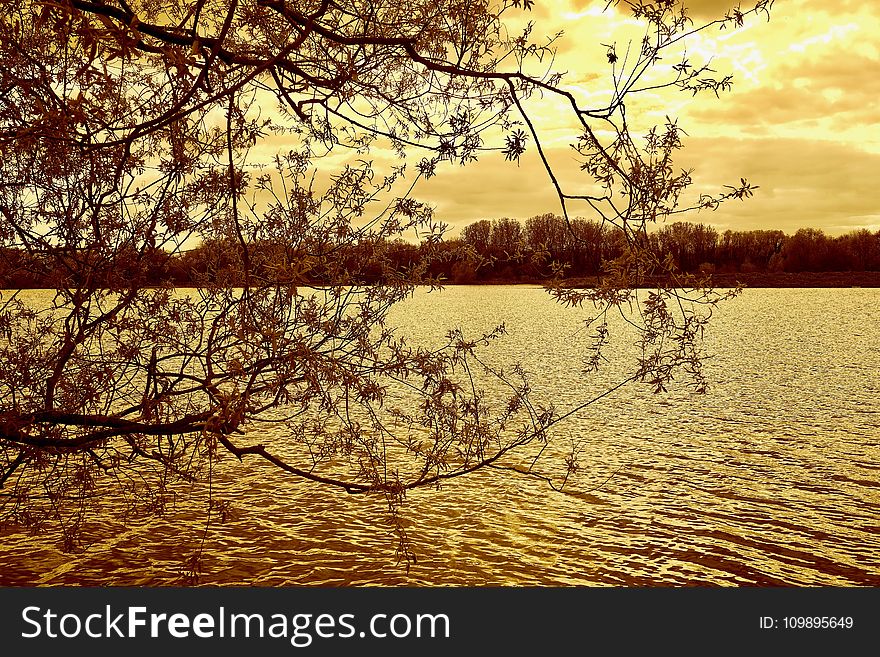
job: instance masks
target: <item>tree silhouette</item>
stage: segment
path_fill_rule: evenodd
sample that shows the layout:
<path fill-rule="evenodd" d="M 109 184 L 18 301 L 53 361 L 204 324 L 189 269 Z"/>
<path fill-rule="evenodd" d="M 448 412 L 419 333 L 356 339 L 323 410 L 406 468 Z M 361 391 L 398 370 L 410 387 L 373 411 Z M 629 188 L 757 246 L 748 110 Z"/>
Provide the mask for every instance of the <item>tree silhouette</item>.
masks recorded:
<path fill-rule="evenodd" d="M 37 525 L 46 517 L 66 515 L 65 539 L 72 548 L 95 481 L 108 476 L 133 488 L 150 467 L 162 480 L 204 478 L 220 453 L 268 462 L 287 474 L 352 493 L 384 494 L 393 512 L 406 492 L 496 465 L 516 451 L 542 442 L 562 414 L 530 402 L 530 381 L 515 368 L 503 374 L 484 366 L 480 349 L 502 332 L 469 337 L 453 329 L 442 346 L 409 345 L 385 325 L 386 313 L 418 285 L 431 284 L 430 259 L 442 256 L 442 227 L 412 193 L 415 183 L 494 152 L 516 163 L 534 148 L 556 193 L 567 226 L 572 203 L 586 203 L 600 224 L 619 230 L 627 250 L 613 263 L 607 283 L 595 290 L 550 289 L 565 304 L 595 303 L 601 314 L 640 303 L 643 355 L 625 381 L 644 380 L 660 391 L 681 367 L 700 379 L 697 337 L 706 319 L 696 308 L 721 297 L 685 278 L 642 299 L 636 289 L 644 276 L 672 269 L 645 246 L 645 227 L 686 210 L 678 202 L 692 178 L 672 165 L 683 134 L 672 118 L 643 137 L 631 133 L 625 112 L 628 99 L 648 89 L 720 93 L 731 81 L 683 58 L 666 78 L 658 65 L 662 57 L 701 29 L 738 26 L 750 14 L 769 14 L 770 1 L 694 26 L 680 1 L 608 3 L 642 21 L 645 38 L 627 49 L 608 47 L 611 91 L 607 105 L 585 108 L 551 66 L 555 40 L 508 30 L 506 18 L 531 10 L 533 2 L 248 0 L 166 3 L 155 0 L 1 0 L 0 21 L 0 246 L 39 264 L 54 295 L 38 308 L 15 292 L 3 292 L 0 326 L 0 469 L 6 519 Z M 563 188 L 550 163 L 533 106 L 561 98 L 580 130 L 573 140 L 588 185 L 574 193 Z M 198 266 L 186 272 L 198 286 L 186 292 L 155 286 L 158 271 L 185 267 L 190 250 L 199 249 Z M 503 378 L 511 396 L 496 406 L 485 397 L 474 373 Z M 287 443 L 267 444 L 247 428 L 266 421 L 287 428 Z M 409 230 L 421 238 L 420 258 L 405 268 L 406 248 L 387 246 Z M 697 203 L 702 208 L 750 195 L 752 187 L 745 182 Z M 488 246 L 514 258 L 510 243 L 488 238 Z M 378 276 L 370 261 L 386 273 L 381 284 L 363 285 Z M 696 302 L 678 317 L 667 306 Z M 404 409 L 392 410 L 391 396 L 407 400 Z"/>

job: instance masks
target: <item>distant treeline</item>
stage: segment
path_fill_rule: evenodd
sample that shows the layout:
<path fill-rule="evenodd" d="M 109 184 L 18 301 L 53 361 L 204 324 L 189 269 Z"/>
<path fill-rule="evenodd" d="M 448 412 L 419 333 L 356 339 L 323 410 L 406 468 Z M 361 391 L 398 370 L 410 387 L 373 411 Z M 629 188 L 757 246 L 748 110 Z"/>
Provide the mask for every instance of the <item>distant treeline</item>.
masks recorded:
<path fill-rule="evenodd" d="M 662 226 L 647 235 L 647 247 L 662 259 L 670 257 L 678 269 L 688 273 L 817 272 L 880 271 L 880 231 L 857 230 L 834 238 L 817 229 L 804 228 L 789 236 L 780 230 L 727 231 L 720 233 L 713 227 L 703 224 L 678 222 Z M 526 275 L 546 273 L 549 262 L 566 264 L 565 274 L 570 277 L 594 276 L 602 272 L 604 265 L 624 253 L 625 245 L 620 230 L 594 221 L 575 219 L 568 224 L 558 216 L 546 214 L 528 219 L 524 224 L 512 219 L 484 220 L 468 225 L 462 232 L 462 241 L 493 263 L 479 271 L 477 277 L 496 277 L 505 279 L 520 273 Z"/>
<path fill-rule="evenodd" d="M 125 287 L 125 281 L 137 280 L 157 285 L 241 284 L 245 270 L 257 280 L 296 283 L 377 283 L 414 272 L 454 283 L 500 282 L 531 282 L 545 280 L 561 270 L 567 279 L 598 277 L 627 247 L 619 230 L 592 220 L 574 219 L 570 223 L 550 213 L 520 221 L 508 218 L 478 221 L 465 227 L 458 238 L 421 244 L 402 241 L 365 241 L 342 247 L 324 248 L 320 243 L 281 248 L 270 243 L 250 244 L 246 266 L 238 244 L 215 241 L 173 256 L 159 249 L 120 248 L 102 256 L 105 266 L 96 263 L 93 284 Z M 647 236 L 647 247 L 663 260 L 669 258 L 682 272 L 725 275 L 735 274 L 827 272 L 880 272 L 880 231 L 857 230 L 834 238 L 819 230 L 806 227 L 789 236 L 780 230 L 718 231 L 709 225 L 678 222 L 661 227 Z M 65 267 L 66 259 L 87 257 L 80 253 L 28 254 L 18 249 L 0 249 L 0 286 L 7 288 L 54 287 L 79 283 L 64 277 L 67 271 L 82 271 L 81 267 Z"/>

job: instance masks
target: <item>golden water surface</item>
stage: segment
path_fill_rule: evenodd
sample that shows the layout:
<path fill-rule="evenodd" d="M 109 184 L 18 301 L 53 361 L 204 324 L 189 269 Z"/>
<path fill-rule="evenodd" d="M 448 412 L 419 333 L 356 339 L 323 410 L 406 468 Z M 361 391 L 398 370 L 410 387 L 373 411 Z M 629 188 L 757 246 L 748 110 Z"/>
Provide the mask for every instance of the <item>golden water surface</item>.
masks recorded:
<path fill-rule="evenodd" d="M 183 559 L 205 539 L 201 584 L 302 585 L 880 585 L 880 350 L 880 291 L 864 289 L 754 290 L 726 303 L 717 313 L 708 339 L 710 392 L 698 397 L 682 385 L 661 396 L 635 384 L 624 387 L 558 428 L 554 440 L 560 445 L 582 442 L 581 473 L 559 494 L 540 481 L 494 471 L 447 483 L 442 490 L 410 492 L 402 513 L 418 561 L 408 568 L 395 560 L 395 541 L 383 500 L 349 495 L 294 480 L 266 466 L 225 459 L 216 472 L 213 495 L 233 503 L 235 516 L 204 531 L 205 489 L 180 488 L 178 500 L 163 516 L 123 522 L 111 515 L 94 519 L 88 527 L 89 548 L 77 555 L 60 552 L 56 535 L 33 535 L 13 527 L 0 534 L 0 584 L 162 585 L 180 583 Z M 499 363 L 521 361 L 533 375 L 535 395 L 563 410 L 622 378 L 632 355 L 631 336 L 613 333 L 607 366 L 597 375 L 583 375 L 581 357 L 590 341 L 581 313 L 559 308 L 539 288 L 464 286 L 418 295 L 393 311 L 393 321 L 415 340 L 439 340 L 448 328 L 460 326 L 474 334 L 506 321 L 508 335 L 487 356 Z"/>

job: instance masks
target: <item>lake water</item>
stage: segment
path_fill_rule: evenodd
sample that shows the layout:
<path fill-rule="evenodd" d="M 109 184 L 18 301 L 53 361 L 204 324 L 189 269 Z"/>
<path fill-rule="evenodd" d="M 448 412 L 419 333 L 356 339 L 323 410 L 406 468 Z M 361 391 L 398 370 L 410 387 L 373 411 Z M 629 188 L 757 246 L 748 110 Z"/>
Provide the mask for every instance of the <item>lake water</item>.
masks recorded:
<path fill-rule="evenodd" d="M 581 442 L 581 473 L 559 494 L 540 481 L 492 471 L 448 483 L 440 490 L 410 492 L 402 514 L 418 560 L 408 568 L 395 560 L 395 539 L 382 501 L 323 489 L 257 464 L 241 465 L 228 458 L 215 476 L 214 496 L 233 501 L 237 514 L 204 532 L 205 490 L 181 491 L 179 502 L 163 516 L 124 525 L 108 517 L 90 524 L 91 547 L 81 554 L 62 554 L 55 536 L 35 536 L 9 529 L 0 534 L 0 584 L 158 585 L 179 583 L 183 557 L 204 540 L 203 584 L 310 585 L 880 585 L 880 289 L 752 289 L 718 309 L 707 339 L 709 393 L 695 396 L 682 385 L 661 396 L 639 385 L 624 386 L 557 428 L 557 443 Z M 473 335 L 505 321 L 508 333 L 488 354 L 497 363 L 520 361 L 533 375 L 536 396 L 562 409 L 595 395 L 625 376 L 633 337 L 614 333 L 607 366 L 597 375 L 583 375 L 581 357 L 590 342 L 584 312 L 561 309 L 541 289 L 518 286 L 464 286 L 418 295 L 395 309 L 392 320 L 414 339 L 439 340 L 448 328 L 461 326 Z"/>

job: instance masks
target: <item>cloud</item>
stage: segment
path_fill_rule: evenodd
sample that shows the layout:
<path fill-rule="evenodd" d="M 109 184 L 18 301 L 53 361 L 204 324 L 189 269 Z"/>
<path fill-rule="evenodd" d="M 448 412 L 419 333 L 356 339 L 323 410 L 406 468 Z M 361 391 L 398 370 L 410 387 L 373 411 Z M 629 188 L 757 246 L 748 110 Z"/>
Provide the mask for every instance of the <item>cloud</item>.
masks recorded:
<path fill-rule="evenodd" d="M 689 15 L 695 19 L 717 19 L 722 17 L 729 11 L 739 4 L 744 12 L 754 6 L 755 2 L 732 0 L 684 0 L 683 4 L 687 7 Z M 600 6 L 604 6 L 605 2 L 594 0 L 572 0 L 574 10 L 580 12 Z M 621 6 L 619 10 L 624 14 L 629 11 L 626 7 Z"/>
<path fill-rule="evenodd" d="M 683 110 L 685 125 L 697 134 L 780 137 L 814 139 L 818 136 L 876 151 L 880 150 L 875 128 L 880 121 L 880 105 L 876 102 L 880 94 L 880 58 L 848 52 L 841 45 L 832 43 L 808 55 L 793 53 L 785 59 L 770 61 L 768 70 L 762 76 L 763 84 L 743 89 L 736 87 L 717 102 L 695 102 Z"/>
<path fill-rule="evenodd" d="M 781 229 L 790 233 L 802 227 L 818 227 L 834 235 L 866 226 L 875 231 L 880 227 L 880 214 L 876 202 L 877 173 L 880 169 L 880 155 L 828 141 L 778 138 L 769 139 L 689 138 L 679 156 L 677 166 L 694 169 L 694 185 L 689 191 L 688 201 L 696 201 L 700 193 L 715 194 L 724 191 L 724 184 L 736 185 L 742 177 L 759 186 L 755 196 L 745 201 L 729 201 L 714 212 L 705 211 L 688 215 L 686 219 L 714 225 L 721 230 Z M 491 158 L 474 165 L 447 169 L 417 188 L 416 197 L 435 203 L 438 218 L 458 228 L 480 219 L 507 216 L 523 220 L 545 212 L 559 212 L 559 204 L 547 175 L 535 158 L 527 159 L 518 167 L 498 158 Z M 589 181 L 573 161 L 558 170 L 563 186 L 570 190 Z M 571 206 L 571 215 L 591 216 L 586 206 Z M 555 149 L 549 154 L 563 165 L 567 153 Z"/>
<path fill-rule="evenodd" d="M 827 124 L 827 128 L 863 126 L 873 126 L 880 122 L 880 111 L 875 100 L 880 94 L 880 62 L 864 59 L 839 57 L 847 63 L 830 61 L 814 66 L 802 65 L 783 67 L 774 78 L 780 82 L 771 87 L 757 88 L 723 98 L 721 102 L 703 104 L 691 114 L 696 119 L 716 124 L 720 123 L 747 129 L 762 126 L 778 127 L 784 124 L 817 121 Z"/>
<path fill-rule="evenodd" d="M 776 138 L 772 139 L 689 139 L 681 158 L 683 165 L 693 165 L 696 169 L 694 176 L 699 186 L 695 191 L 710 193 L 720 191 L 723 184 L 736 184 L 742 176 L 760 187 L 754 198 L 743 202 L 733 201 L 726 203 L 717 212 L 704 212 L 694 216 L 694 220 L 734 229 L 780 229 L 790 232 L 802 227 L 818 227 L 834 234 L 862 227 L 880 229 L 880 210 L 876 202 L 877 174 L 880 169 L 880 155 L 830 141 Z"/>
<path fill-rule="evenodd" d="M 724 16 L 738 4 L 735 0 L 685 0 L 684 3 L 688 10 L 688 14 L 693 18 L 708 19 L 714 20 Z M 755 5 L 744 0 L 741 4 L 741 9 L 744 11 Z"/>
<path fill-rule="evenodd" d="M 736 0 L 684 0 L 684 5 L 688 7 L 689 11 L 692 15 L 711 16 L 720 16 L 737 4 Z M 572 5 L 576 11 L 583 11 L 598 6 L 604 6 L 605 1 L 591 0 L 572 0 Z M 743 2 L 744 7 L 750 3 Z M 626 10 L 623 7 L 621 11 Z"/>

